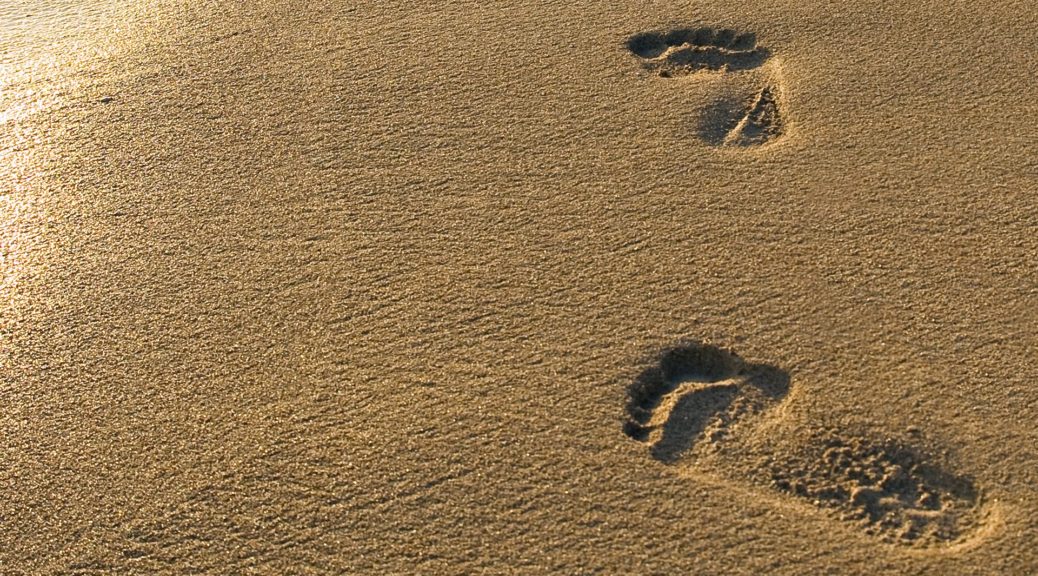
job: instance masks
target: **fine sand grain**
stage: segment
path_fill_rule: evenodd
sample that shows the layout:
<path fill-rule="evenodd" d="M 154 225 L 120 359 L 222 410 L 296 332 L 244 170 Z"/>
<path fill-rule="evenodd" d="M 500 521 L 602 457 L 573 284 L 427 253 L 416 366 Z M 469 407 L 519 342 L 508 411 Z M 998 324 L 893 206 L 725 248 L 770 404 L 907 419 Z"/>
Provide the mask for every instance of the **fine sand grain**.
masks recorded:
<path fill-rule="evenodd" d="M 741 1 L 288 2 L 283 0 L 90 2 L 11 0 L 0 12 L 0 574 L 1031 574 L 1038 569 L 1038 10 L 1035 2 Z"/>

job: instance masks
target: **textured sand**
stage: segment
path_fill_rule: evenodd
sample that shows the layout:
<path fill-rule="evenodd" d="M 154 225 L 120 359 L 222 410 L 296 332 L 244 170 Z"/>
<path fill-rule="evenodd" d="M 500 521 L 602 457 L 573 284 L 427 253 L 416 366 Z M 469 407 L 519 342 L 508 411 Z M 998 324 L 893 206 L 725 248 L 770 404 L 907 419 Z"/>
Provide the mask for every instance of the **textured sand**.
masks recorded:
<path fill-rule="evenodd" d="M 1038 159 L 1038 8 L 1033 2 L 747 1 L 294 2 L 251 0 L 244 2 L 144 2 L 38 15 L 45 27 L 24 22 L 25 1 L 0 10 L 0 163 L 0 306 L 0 574 L 365 573 L 1027 574 L 1038 571 Z M 753 35 L 747 46 L 703 44 L 702 27 Z"/>

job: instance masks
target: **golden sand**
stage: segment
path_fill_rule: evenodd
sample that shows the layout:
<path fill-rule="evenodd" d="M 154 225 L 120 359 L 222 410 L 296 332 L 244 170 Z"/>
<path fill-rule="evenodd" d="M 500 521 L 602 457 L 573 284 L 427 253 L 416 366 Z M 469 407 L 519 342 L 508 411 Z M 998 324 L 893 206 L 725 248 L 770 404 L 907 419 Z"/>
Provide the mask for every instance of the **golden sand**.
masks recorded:
<path fill-rule="evenodd" d="M 421 2 L 149 1 L 82 11 L 65 2 L 34 25 L 19 5 L 0 10 L 0 88 L 0 338 L 0 574 L 680 574 L 1026 574 L 1038 571 L 1038 127 L 1034 2 L 620 1 Z"/>

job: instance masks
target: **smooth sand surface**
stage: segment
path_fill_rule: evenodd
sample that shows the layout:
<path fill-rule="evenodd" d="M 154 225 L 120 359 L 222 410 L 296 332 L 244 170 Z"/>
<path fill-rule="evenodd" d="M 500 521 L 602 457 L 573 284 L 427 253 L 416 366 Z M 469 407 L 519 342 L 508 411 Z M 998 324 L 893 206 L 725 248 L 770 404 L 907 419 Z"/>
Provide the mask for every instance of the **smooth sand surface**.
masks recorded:
<path fill-rule="evenodd" d="M 1038 572 L 1038 269 L 1038 8 L 1033 2 L 731 1 L 300 2 L 249 0 L 119 4 L 33 16 L 14 3 L 2 12 L 0 99 L 0 303 L 0 574 L 626 574 L 1024 574 Z"/>

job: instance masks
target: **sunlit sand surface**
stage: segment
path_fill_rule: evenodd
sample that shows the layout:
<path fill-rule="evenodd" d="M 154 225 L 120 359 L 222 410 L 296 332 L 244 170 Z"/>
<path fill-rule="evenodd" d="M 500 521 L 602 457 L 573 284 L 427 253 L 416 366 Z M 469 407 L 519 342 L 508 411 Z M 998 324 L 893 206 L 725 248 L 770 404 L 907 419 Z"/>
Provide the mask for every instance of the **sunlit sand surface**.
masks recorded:
<path fill-rule="evenodd" d="M 76 86 L 69 83 L 78 79 L 70 72 L 90 69 L 119 52 L 121 47 L 134 43 L 132 17 L 142 8 L 132 3 L 104 1 L 93 2 L 58 0 L 9 0 L 0 7 L 0 28 L 4 33 L 0 49 L 0 125 L 16 122 L 56 102 Z"/>
<path fill-rule="evenodd" d="M 213 1 L 7 2 L 0 10 L 0 574 L 1029 574 L 1038 570 L 1038 430 L 1038 275 L 1038 177 L 1033 6 L 1022 3 L 675 1 L 361 2 Z"/>

